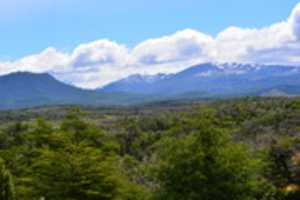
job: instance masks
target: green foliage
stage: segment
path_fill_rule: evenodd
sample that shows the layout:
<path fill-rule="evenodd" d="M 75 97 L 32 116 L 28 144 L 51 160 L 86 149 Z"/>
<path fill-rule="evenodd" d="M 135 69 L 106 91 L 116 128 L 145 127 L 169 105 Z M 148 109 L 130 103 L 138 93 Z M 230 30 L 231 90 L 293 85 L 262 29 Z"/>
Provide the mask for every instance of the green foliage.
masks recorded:
<path fill-rule="evenodd" d="M 0 158 L 0 199 L 3 200 L 15 200 L 15 195 L 14 186 L 11 174 L 10 173 L 5 167 L 4 163 Z"/>
<path fill-rule="evenodd" d="M 6 112 L 0 119 L 6 124 L 0 125 L 0 157 L 4 160 L 0 164 L 0 187 L 10 199 L 27 200 L 98 200 L 139 200 L 162 199 L 170 200 L 185 199 L 198 199 L 270 200 L 297 200 L 299 196 L 300 174 L 300 118 L 299 99 L 266 99 L 248 98 L 243 100 L 222 101 L 197 104 L 170 104 L 152 105 L 139 108 L 85 108 L 84 112 L 77 108 L 71 107 L 66 110 L 57 106 L 53 112 L 47 108 L 38 108 L 31 111 L 26 110 L 17 116 L 16 111 Z M 18 121 L 21 119 L 29 119 L 26 121 Z M 46 120 L 39 116 L 44 116 Z"/>
<path fill-rule="evenodd" d="M 274 144 L 272 144 L 269 150 L 268 155 L 269 156 L 268 160 L 270 165 L 269 168 L 269 176 L 272 177 L 272 181 L 275 185 L 279 187 L 283 187 L 292 181 L 292 173 L 289 167 L 289 162 L 292 156 L 292 152 L 288 147 L 281 144 L 279 144 L 274 141 Z"/>
<path fill-rule="evenodd" d="M 191 134 L 180 139 L 167 138 L 161 142 L 158 155 L 159 161 L 159 166 L 156 166 L 157 173 L 157 177 L 159 184 L 158 189 L 158 199 L 168 199 L 172 200 L 181 199 L 208 199 L 216 199 L 223 200 L 234 199 L 239 200 L 252 199 L 256 196 L 257 183 L 259 172 L 259 167 L 260 161 L 257 159 L 253 159 L 250 151 L 245 145 L 237 143 L 233 143 L 227 131 L 214 127 L 217 122 L 214 113 L 210 111 L 201 114 L 200 118 L 192 119 L 188 124 L 191 130 Z"/>
<path fill-rule="evenodd" d="M 115 199 L 118 195 L 118 189 L 121 185 L 117 168 L 117 160 L 113 157 L 106 157 L 101 150 L 97 150 L 90 147 L 84 142 L 77 144 L 68 144 L 65 146 L 54 151 L 47 148 L 41 149 L 41 155 L 38 160 L 33 166 L 35 182 L 35 187 L 39 192 L 38 196 L 43 196 L 47 199 L 85 199 L 89 200 L 104 199 Z"/>

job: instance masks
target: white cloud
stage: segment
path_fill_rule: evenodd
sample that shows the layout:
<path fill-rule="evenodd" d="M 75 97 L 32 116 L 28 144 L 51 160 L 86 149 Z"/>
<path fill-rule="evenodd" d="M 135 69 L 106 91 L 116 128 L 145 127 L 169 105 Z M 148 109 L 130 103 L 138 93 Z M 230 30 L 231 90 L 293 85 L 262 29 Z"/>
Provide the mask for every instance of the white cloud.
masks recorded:
<path fill-rule="evenodd" d="M 218 34 L 214 41 L 214 45 L 210 46 L 210 50 L 213 60 L 220 62 L 256 62 L 256 60 L 251 60 L 247 59 L 249 55 L 254 52 L 259 51 L 263 49 L 275 49 L 280 47 L 284 44 L 294 39 L 290 26 L 287 22 L 283 22 L 261 29 L 244 29 L 236 27 L 231 27 Z"/>
<path fill-rule="evenodd" d="M 292 29 L 297 39 L 300 39 L 300 3 L 298 3 L 293 10 L 291 15 L 288 21 L 292 25 Z"/>
<path fill-rule="evenodd" d="M 191 29 L 187 29 L 168 36 L 166 36 L 161 38 L 148 40 L 138 45 L 133 49 L 132 54 L 136 60 L 137 63 L 143 65 L 152 65 L 170 63 L 174 63 L 188 60 L 193 59 L 201 60 L 201 59 L 205 60 L 208 58 L 204 49 L 213 42 L 213 37 L 209 36 Z"/>
<path fill-rule="evenodd" d="M 52 48 L 48 48 L 38 54 L 31 55 L 15 61 L 10 61 L 0 62 L 0 74 L 6 74 L 11 72 L 20 71 L 29 71 L 39 73 L 44 72 L 48 72 L 65 71 L 68 66 L 68 55 L 58 51 L 56 49 Z"/>
<path fill-rule="evenodd" d="M 170 35 L 159 38 L 147 40 L 130 49 L 124 45 L 105 39 L 79 45 L 73 51 L 68 53 L 59 51 L 53 48 L 48 48 L 40 53 L 32 55 L 13 61 L 4 61 L 0 62 L 0 74 L 4 74 L 16 71 L 48 72 L 53 74 L 60 79 L 78 86 L 88 88 L 95 88 L 135 73 L 143 73 L 148 74 L 177 72 L 197 63 L 208 62 L 236 62 L 247 63 L 270 64 L 300 65 L 300 2 L 293 10 L 289 18 L 284 21 L 259 29 L 251 29 L 235 27 L 230 27 L 221 32 L 215 37 L 190 29 L 183 30 Z"/>
<path fill-rule="evenodd" d="M 123 65 L 123 64 L 128 62 L 128 49 L 124 46 L 108 40 L 101 40 L 93 42 L 87 44 L 83 44 L 77 47 L 74 51 L 71 58 L 71 64 L 76 68 L 90 68 L 94 66 L 105 65 Z"/>

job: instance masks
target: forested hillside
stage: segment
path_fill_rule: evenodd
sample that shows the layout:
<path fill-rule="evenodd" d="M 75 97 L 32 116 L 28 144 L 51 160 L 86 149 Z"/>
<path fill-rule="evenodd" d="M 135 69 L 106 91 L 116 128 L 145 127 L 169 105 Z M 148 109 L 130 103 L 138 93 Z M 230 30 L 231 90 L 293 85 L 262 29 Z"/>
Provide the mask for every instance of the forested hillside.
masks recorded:
<path fill-rule="evenodd" d="M 0 112 L 0 199 L 7 200 L 134 200 L 291 200 L 300 199 L 300 98 L 245 98 L 236 100 L 178 103 L 165 102 L 135 107 L 125 107 L 105 108 L 61 106 L 55 107 L 48 107 Z"/>

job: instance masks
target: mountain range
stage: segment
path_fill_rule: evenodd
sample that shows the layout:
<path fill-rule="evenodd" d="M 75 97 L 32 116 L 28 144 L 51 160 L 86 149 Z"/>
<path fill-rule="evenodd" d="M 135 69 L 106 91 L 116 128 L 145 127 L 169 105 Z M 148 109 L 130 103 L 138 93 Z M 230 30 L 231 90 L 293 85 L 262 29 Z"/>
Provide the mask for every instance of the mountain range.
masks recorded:
<path fill-rule="evenodd" d="M 282 95 L 296 95 L 300 94 L 300 68 L 296 66 L 265 65 L 223 64 L 221 65 L 208 63 L 206 64 L 196 65 L 178 73 L 169 75 L 158 74 L 151 77 L 152 76 L 133 75 L 129 77 L 110 84 L 99 90 L 100 91 L 113 92 L 123 92 L 143 94 L 154 95 L 161 95 L 172 98 L 186 94 L 197 94 L 204 97 L 227 97 L 250 96 L 259 96 L 268 94 L 269 92 L 276 91 Z"/>
<path fill-rule="evenodd" d="M 208 63 L 190 67 L 183 71 L 173 74 L 167 74 L 145 75 L 136 74 L 109 84 L 101 88 L 94 90 L 85 90 L 64 83 L 59 81 L 49 74 L 36 74 L 28 72 L 19 72 L 6 75 L 0 77 L 0 109 L 5 109 L 29 107 L 45 105 L 68 104 L 99 105 L 129 105 L 169 100 L 182 100 L 222 98 L 230 98 L 246 96 L 296 96 L 300 95 L 300 67 L 296 66 L 266 65 L 242 64 L 216 64 Z"/>

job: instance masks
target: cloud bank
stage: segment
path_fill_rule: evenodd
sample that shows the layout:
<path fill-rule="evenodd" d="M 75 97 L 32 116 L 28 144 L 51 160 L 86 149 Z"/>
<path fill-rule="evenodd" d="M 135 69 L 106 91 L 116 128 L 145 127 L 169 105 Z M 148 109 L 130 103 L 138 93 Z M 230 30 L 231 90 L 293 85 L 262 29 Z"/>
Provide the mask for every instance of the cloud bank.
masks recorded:
<path fill-rule="evenodd" d="M 269 64 L 300 65 L 300 2 L 293 10 L 289 18 L 281 22 L 259 29 L 251 29 L 236 27 L 230 27 L 221 32 L 215 37 L 190 29 L 183 30 L 170 35 L 159 38 L 147 40 L 131 48 L 113 41 L 105 39 L 79 45 L 71 52 L 63 52 L 51 47 L 37 54 L 28 56 L 17 60 L 9 61 L 0 61 L 0 74 L 5 74 L 18 71 L 45 72 L 52 74 L 61 80 L 85 88 L 93 88 L 100 87 L 111 82 L 135 73 L 149 74 L 164 73 L 173 73 L 184 69 L 194 64 L 208 62 L 222 63 L 229 62 Z"/>

